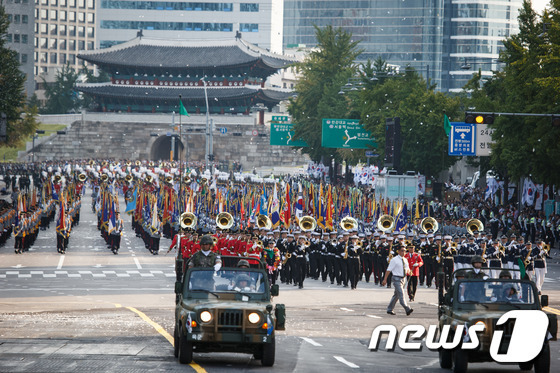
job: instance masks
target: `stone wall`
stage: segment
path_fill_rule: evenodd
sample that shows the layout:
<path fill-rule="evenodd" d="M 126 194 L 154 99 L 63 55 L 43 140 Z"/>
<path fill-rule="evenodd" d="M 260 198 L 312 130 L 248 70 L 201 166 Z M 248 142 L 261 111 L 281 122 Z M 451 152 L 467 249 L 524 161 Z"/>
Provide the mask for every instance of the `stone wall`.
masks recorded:
<path fill-rule="evenodd" d="M 138 160 L 145 159 L 156 160 L 158 154 L 168 154 L 171 140 L 170 134 L 174 131 L 174 127 L 168 123 L 144 122 L 122 122 L 91 120 L 96 118 L 86 115 L 83 120 L 74 121 L 67 129 L 65 134 L 53 135 L 35 144 L 35 161 L 69 159 L 106 158 Z M 245 170 L 261 167 L 275 167 L 304 165 L 307 161 L 307 157 L 289 147 L 269 146 L 270 130 L 268 125 L 256 125 L 253 117 L 226 116 L 222 117 L 213 116 L 213 142 L 215 161 L 231 163 L 239 160 Z M 204 161 L 205 147 L 205 124 L 206 120 L 204 116 L 197 117 L 191 116 L 183 119 L 182 139 L 188 146 L 182 149 L 181 157 L 190 161 Z M 19 155 L 21 160 L 29 160 L 29 146 L 28 153 Z"/>

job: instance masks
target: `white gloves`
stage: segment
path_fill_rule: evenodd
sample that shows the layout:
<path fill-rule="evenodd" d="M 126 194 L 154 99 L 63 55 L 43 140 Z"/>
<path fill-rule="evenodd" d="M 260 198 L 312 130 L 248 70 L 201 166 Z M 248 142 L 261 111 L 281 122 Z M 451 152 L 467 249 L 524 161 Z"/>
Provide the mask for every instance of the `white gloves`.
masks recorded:
<path fill-rule="evenodd" d="M 216 263 L 214 266 L 214 271 L 216 272 L 220 270 L 222 265 L 221 263 Z"/>

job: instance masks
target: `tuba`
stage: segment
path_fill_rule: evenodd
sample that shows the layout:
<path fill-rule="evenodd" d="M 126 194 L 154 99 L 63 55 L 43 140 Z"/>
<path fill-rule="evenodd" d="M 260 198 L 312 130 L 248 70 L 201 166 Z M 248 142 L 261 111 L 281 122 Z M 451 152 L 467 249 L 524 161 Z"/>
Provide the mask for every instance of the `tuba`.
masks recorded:
<path fill-rule="evenodd" d="M 135 163 L 136 164 L 134 165 L 138 167 L 142 165 L 142 162 L 139 160 L 138 159 Z"/>
<path fill-rule="evenodd" d="M 190 212 L 186 212 L 180 215 L 180 224 L 181 228 L 186 229 L 188 228 L 193 229 L 196 227 L 197 223 L 197 219 L 195 215 Z"/>
<path fill-rule="evenodd" d="M 152 176 L 151 175 L 147 175 L 145 178 L 145 180 L 146 182 L 151 184 L 153 181 L 154 180 Z"/>
<path fill-rule="evenodd" d="M 233 226 L 234 220 L 233 216 L 230 213 L 226 212 L 222 212 L 217 215 L 216 219 L 216 223 L 217 227 L 223 230 L 229 229 Z"/>
<path fill-rule="evenodd" d="M 105 173 L 103 173 L 100 178 L 100 179 L 102 182 L 106 182 L 108 179 L 109 178 L 107 174 Z"/>
<path fill-rule="evenodd" d="M 87 175 L 84 173 L 80 173 L 78 176 L 78 180 L 81 182 L 85 182 L 86 178 L 87 180 Z"/>
<path fill-rule="evenodd" d="M 187 184 L 188 185 L 192 183 L 192 179 L 188 176 L 185 176 L 183 179 L 183 183 Z"/>
<path fill-rule="evenodd" d="M 424 233 L 428 233 L 429 230 L 433 230 L 435 233 L 439 229 L 439 225 L 436 219 L 435 219 L 431 217 L 427 217 L 423 219 L 422 220 L 420 224 L 421 228 Z"/>
<path fill-rule="evenodd" d="M 272 226 L 272 222 L 268 216 L 264 215 L 259 215 L 257 218 L 257 225 L 259 228 L 263 228 L 269 230 Z"/>
<path fill-rule="evenodd" d="M 389 215 L 386 214 L 379 217 L 377 224 L 377 228 L 385 233 L 389 232 L 393 230 L 395 226 L 395 221 L 393 217 Z"/>
<path fill-rule="evenodd" d="M 358 227 L 358 223 L 357 220 L 351 217 L 347 216 L 342 219 L 340 223 L 341 228 L 346 231 L 359 228 Z"/>
<path fill-rule="evenodd" d="M 312 217 L 308 215 L 307 216 L 303 216 L 299 221 L 299 226 L 302 231 L 310 231 L 315 229 L 317 225 L 316 220 Z"/>
<path fill-rule="evenodd" d="M 132 175 L 128 174 L 125 176 L 125 180 L 128 182 L 131 182 L 133 178 Z"/>
<path fill-rule="evenodd" d="M 164 180 L 165 182 L 169 184 L 173 184 L 173 177 L 171 176 L 166 176 Z"/>
<path fill-rule="evenodd" d="M 466 226 L 467 232 L 472 235 L 474 231 L 478 231 L 480 232 L 484 230 L 484 226 L 482 222 L 479 220 L 475 218 L 474 218 L 467 221 Z"/>

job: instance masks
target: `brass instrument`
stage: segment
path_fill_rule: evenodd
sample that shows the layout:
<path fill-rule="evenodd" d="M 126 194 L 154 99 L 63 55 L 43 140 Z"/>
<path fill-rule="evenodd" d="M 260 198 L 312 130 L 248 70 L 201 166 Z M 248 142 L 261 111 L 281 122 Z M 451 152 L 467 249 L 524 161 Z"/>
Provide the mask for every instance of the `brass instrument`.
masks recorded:
<path fill-rule="evenodd" d="M 437 232 L 439 228 L 439 224 L 438 224 L 437 220 L 432 217 L 427 217 L 423 219 L 422 220 L 420 224 L 421 228 L 424 233 L 428 233 L 429 230 L 433 230 L 433 232 Z"/>
<path fill-rule="evenodd" d="M 485 263 L 486 263 L 487 260 L 486 259 L 484 256 L 485 256 L 485 251 L 486 253 L 487 246 L 485 246 L 482 251 L 482 255 L 481 256 L 484 264 Z"/>
<path fill-rule="evenodd" d="M 474 218 L 467 221 L 466 226 L 467 232 L 472 235 L 474 231 L 476 231 L 480 232 L 484 230 L 484 226 L 482 222 L 479 220 Z"/>
<path fill-rule="evenodd" d="M 127 167 L 129 167 L 133 164 L 132 163 L 131 161 L 127 161 L 126 164 Z"/>
<path fill-rule="evenodd" d="M 315 229 L 317 225 L 316 221 L 313 217 L 306 215 L 308 216 L 303 216 L 299 221 L 299 226 L 302 231 L 310 231 Z"/>
<path fill-rule="evenodd" d="M 283 266 L 284 265 L 287 263 L 288 259 L 290 259 L 292 255 L 291 253 L 286 253 L 285 258 L 282 262 Z"/>
<path fill-rule="evenodd" d="M 505 255 L 506 248 L 502 245 L 500 244 L 498 248 L 499 252 L 502 257 L 506 256 Z"/>
<path fill-rule="evenodd" d="M 187 185 L 192 183 L 192 180 L 189 176 L 185 176 L 183 179 L 183 183 L 187 184 Z"/>
<path fill-rule="evenodd" d="M 55 175 L 54 178 L 54 183 L 58 183 L 60 182 L 62 177 L 59 175 Z"/>
<path fill-rule="evenodd" d="M 258 215 L 257 220 L 257 225 L 259 228 L 263 228 L 267 230 L 269 230 L 272 226 L 272 222 L 270 218 L 268 216 L 264 215 L 260 214 L 262 215 Z"/>
<path fill-rule="evenodd" d="M 108 163 L 107 161 L 103 161 L 101 165 L 103 166 L 101 167 L 105 167 L 109 164 Z"/>
<path fill-rule="evenodd" d="M 388 215 L 383 215 L 379 217 L 377 224 L 377 228 L 385 233 L 389 232 L 393 230 L 395 226 L 395 220 L 392 216 Z"/>
<path fill-rule="evenodd" d="M 456 242 L 452 242 L 451 245 L 451 250 L 453 255 L 456 255 L 458 251 L 457 248 L 458 246 Z"/>
<path fill-rule="evenodd" d="M 216 245 L 218 241 L 218 238 L 214 236 L 212 236 L 213 245 Z"/>
<path fill-rule="evenodd" d="M 103 182 L 107 181 L 109 177 L 108 176 L 107 174 L 103 173 L 100 178 L 101 181 Z"/>
<path fill-rule="evenodd" d="M 224 230 L 229 229 L 233 226 L 234 222 L 234 218 L 233 217 L 230 213 L 226 212 L 222 212 L 217 215 L 216 220 L 216 224 L 220 229 Z"/>
<path fill-rule="evenodd" d="M 348 242 L 346 242 L 345 249 L 343 256 L 344 259 L 347 259 L 348 257 Z"/>
<path fill-rule="evenodd" d="M 153 181 L 153 177 L 151 175 L 147 175 L 145 178 L 145 181 L 148 183 L 152 183 Z"/>
<path fill-rule="evenodd" d="M 135 166 L 139 166 L 137 167 L 141 166 L 142 162 L 138 160 L 135 162 Z"/>
<path fill-rule="evenodd" d="M 206 177 L 202 177 L 201 180 L 201 184 L 206 185 L 208 182 L 208 178 Z"/>
<path fill-rule="evenodd" d="M 155 165 L 156 164 L 152 161 L 149 162 L 149 167 L 154 167 Z"/>
<path fill-rule="evenodd" d="M 132 175 L 128 174 L 125 176 L 125 180 L 128 182 L 131 182 L 133 178 Z"/>
<path fill-rule="evenodd" d="M 342 229 L 346 231 L 359 228 L 358 227 L 358 223 L 357 220 L 351 217 L 347 216 L 348 217 L 345 217 L 341 220 L 340 225 L 342 228 Z"/>
<path fill-rule="evenodd" d="M 356 240 L 358 241 L 354 244 L 359 248 L 363 248 L 363 241 L 361 240 Z"/>
<path fill-rule="evenodd" d="M 532 249 L 528 248 L 527 247 L 528 251 L 528 252 L 524 260 L 524 264 L 526 268 L 530 263 L 531 261 L 530 262 L 530 258 L 532 251 Z"/>
<path fill-rule="evenodd" d="M 197 223 L 197 218 L 193 213 L 189 212 L 186 212 L 180 215 L 180 224 L 181 228 L 186 229 L 188 228 L 193 229 L 196 227 Z"/>
<path fill-rule="evenodd" d="M 550 251 L 551 247 L 550 248 L 550 244 L 544 244 L 543 246 L 543 250 L 547 253 L 545 254 L 548 255 Z"/>
<path fill-rule="evenodd" d="M 173 177 L 171 176 L 166 176 L 164 180 L 166 183 L 171 184 L 173 183 Z"/>
<path fill-rule="evenodd" d="M 84 173 L 80 173 L 78 176 L 78 180 L 81 182 L 85 182 L 86 178 L 87 180 L 87 175 Z"/>

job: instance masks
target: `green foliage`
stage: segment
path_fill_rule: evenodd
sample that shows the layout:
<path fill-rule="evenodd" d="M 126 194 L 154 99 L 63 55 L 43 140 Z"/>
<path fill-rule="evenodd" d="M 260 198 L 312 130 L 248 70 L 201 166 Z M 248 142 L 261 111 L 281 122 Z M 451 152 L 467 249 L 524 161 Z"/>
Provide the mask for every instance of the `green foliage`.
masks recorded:
<path fill-rule="evenodd" d="M 318 50 L 311 52 L 307 59 L 295 66 L 301 77 L 295 88 L 298 97 L 291 100 L 288 110 L 295 125 L 295 137 L 304 139 L 309 146 L 301 150 L 314 160 L 319 161 L 322 157 L 333 158 L 340 158 L 337 154 L 336 149 L 321 148 L 321 127 L 323 118 L 345 118 L 349 109 L 347 98 L 338 94 L 339 90 L 355 72 L 354 60 L 362 52 L 357 48 L 358 42 L 352 41 L 352 35 L 340 28 L 334 29 L 331 25 L 321 29 L 315 26 Z"/>
<path fill-rule="evenodd" d="M 0 148 L 0 161 L 13 162 L 18 160 L 18 152 L 26 150 L 26 143 L 32 141 L 34 132 L 33 133 L 26 136 L 27 137 L 22 138 L 20 144 L 16 147 L 9 147 Z M 54 133 L 59 130 L 63 130 L 67 128 L 67 125 L 62 125 L 54 124 L 56 125 L 46 124 L 39 124 L 36 129 L 45 131 L 45 133 L 38 135 L 39 137 L 48 136 Z"/>
<path fill-rule="evenodd" d="M 443 127 L 445 113 L 454 121 L 459 120 L 460 111 L 460 99 L 446 96 L 441 93 L 434 92 L 434 87 L 427 87 L 426 82 L 413 68 L 407 68 L 403 74 L 394 74 L 383 64 L 378 61 L 374 64 L 366 63 L 363 70 L 366 80 L 371 82 L 366 90 L 362 91 L 360 98 L 363 103 L 361 118 L 365 128 L 371 132 L 378 142 L 378 151 L 380 160 L 384 158 L 385 141 L 385 122 L 386 118 L 400 117 L 402 138 L 401 171 L 411 170 L 418 171 L 428 176 L 436 176 L 439 172 L 448 168 L 456 162 L 456 158 L 448 156 L 448 140 Z M 374 70 L 378 79 L 372 81 Z"/>
<path fill-rule="evenodd" d="M 540 18 L 532 9 L 530 3 L 525 1 L 519 15 L 520 32 L 504 40 L 505 49 L 500 56 L 506 65 L 503 72 L 496 74 L 484 83 L 482 89 L 475 86 L 481 82 L 471 81 L 472 97 L 469 107 L 474 107 L 478 111 L 487 111 L 511 113 L 524 113 L 547 114 L 560 113 L 560 104 L 558 100 L 560 91 L 560 1 L 554 0 Z M 532 174 L 534 181 L 551 184 L 560 184 L 560 174 L 550 171 L 560 169 L 560 129 L 552 125 L 550 118 L 523 116 L 497 117 L 493 126 L 495 130 L 493 138 L 495 143 L 489 165 L 504 178 L 518 179 Z"/>
<path fill-rule="evenodd" d="M 79 93 L 75 88 L 79 76 L 71 66 L 67 64 L 60 70 L 56 74 L 55 82 L 51 83 L 47 83 L 44 79 L 45 87 L 46 102 L 44 112 L 48 114 L 61 114 L 78 111 L 81 108 L 82 104 Z"/>
<path fill-rule="evenodd" d="M 0 5 L 0 113 L 5 113 L 7 116 L 7 142 L 2 145 L 12 147 L 20 144 L 22 138 L 34 132 L 36 125 L 34 117 L 36 110 L 31 110 L 26 107 L 25 102 L 26 100 L 24 90 L 25 75 L 18 69 L 20 67 L 16 52 L 5 47 L 5 37 L 9 23 L 4 7 Z"/>

